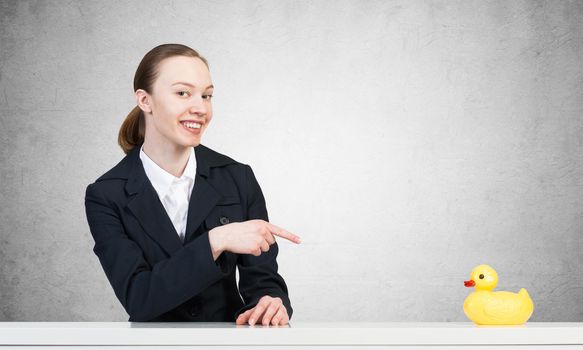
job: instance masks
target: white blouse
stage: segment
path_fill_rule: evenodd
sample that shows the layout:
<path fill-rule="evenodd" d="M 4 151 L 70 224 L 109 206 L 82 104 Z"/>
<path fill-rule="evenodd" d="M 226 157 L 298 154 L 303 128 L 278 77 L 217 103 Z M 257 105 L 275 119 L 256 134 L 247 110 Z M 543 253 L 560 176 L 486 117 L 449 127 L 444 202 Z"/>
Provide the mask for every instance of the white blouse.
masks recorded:
<path fill-rule="evenodd" d="M 184 242 L 185 232 L 186 228 L 189 202 L 195 180 L 196 170 L 196 159 L 193 146 L 185 169 L 181 177 L 176 177 L 163 169 L 151 159 L 148 156 L 143 150 L 143 145 L 140 151 L 140 156 L 145 172 L 157 193 L 168 215 L 171 220 L 178 235 L 182 242 Z"/>

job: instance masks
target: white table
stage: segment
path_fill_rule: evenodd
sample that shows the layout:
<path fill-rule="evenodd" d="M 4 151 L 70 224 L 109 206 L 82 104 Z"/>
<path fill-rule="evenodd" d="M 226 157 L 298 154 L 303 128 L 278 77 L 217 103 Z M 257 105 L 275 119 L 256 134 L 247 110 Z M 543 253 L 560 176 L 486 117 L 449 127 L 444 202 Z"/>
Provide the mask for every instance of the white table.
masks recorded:
<path fill-rule="evenodd" d="M 0 322 L 0 349 L 45 349 L 49 346 L 60 349 L 116 349 L 199 349 L 203 348 L 222 349 L 234 348 L 241 349 L 254 349 L 258 347 L 266 349 L 390 349 L 490 349 L 583 349 L 583 323 L 528 323 L 523 326 L 477 326 L 472 323 L 322 323 L 294 322 L 285 327 L 239 326 L 229 323 L 139 323 L 117 322 Z"/>

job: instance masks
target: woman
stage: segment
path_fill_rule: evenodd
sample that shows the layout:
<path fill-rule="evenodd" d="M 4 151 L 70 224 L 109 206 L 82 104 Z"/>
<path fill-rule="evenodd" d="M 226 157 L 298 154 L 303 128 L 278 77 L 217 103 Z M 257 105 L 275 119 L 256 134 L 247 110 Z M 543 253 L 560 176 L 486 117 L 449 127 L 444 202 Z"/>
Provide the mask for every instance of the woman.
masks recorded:
<path fill-rule="evenodd" d="M 212 119 L 211 101 L 213 89 L 207 61 L 191 48 L 177 44 L 166 44 L 154 48 L 144 56 L 134 76 L 134 88 L 137 105 L 129 114 L 120 129 L 118 142 L 126 155 L 118 164 L 87 187 L 85 201 L 87 218 L 95 243 L 94 250 L 118 298 L 130 316 L 129 321 L 234 321 L 240 324 L 286 325 L 292 314 L 286 284 L 277 271 L 276 259 L 278 248 L 274 235 L 299 243 L 299 237 L 269 222 L 263 194 L 251 168 L 200 144 L 201 137 Z M 234 272 L 237 267 L 239 271 L 238 289 Z"/>

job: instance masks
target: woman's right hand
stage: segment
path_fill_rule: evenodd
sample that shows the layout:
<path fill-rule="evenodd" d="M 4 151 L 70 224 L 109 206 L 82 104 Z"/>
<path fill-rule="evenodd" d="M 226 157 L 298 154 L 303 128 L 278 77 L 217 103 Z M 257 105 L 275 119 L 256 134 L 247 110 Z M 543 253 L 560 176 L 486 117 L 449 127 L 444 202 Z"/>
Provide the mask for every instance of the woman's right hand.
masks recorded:
<path fill-rule="evenodd" d="M 295 235 L 284 229 L 263 220 L 257 219 L 247 221 L 231 223 L 213 228 L 208 232 L 209 241 L 213 255 L 215 261 L 223 251 L 228 251 L 241 254 L 251 254 L 258 257 L 262 252 L 267 252 L 271 244 L 275 243 L 275 235 L 289 240 L 294 243 L 299 244 L 301 241 L 299 236 Z"/>

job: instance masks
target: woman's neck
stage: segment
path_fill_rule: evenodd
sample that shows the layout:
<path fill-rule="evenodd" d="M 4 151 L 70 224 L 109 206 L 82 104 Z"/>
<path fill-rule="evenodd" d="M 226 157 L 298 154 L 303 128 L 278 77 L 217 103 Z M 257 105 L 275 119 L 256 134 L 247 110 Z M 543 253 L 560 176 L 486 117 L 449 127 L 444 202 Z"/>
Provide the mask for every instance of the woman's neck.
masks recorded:
<path fill-rule="evenodd" d="M 148 142 L 146 138 L 144 142 L 143 149 L 147 156 L 159 166 L 169 173 L 177 177 L 182 176 L 190 155 L 191 153 L 190 147 L 186 147 L 166 142 L 159 142 L 155 144 L 152 142 Z"/>

